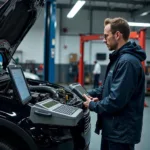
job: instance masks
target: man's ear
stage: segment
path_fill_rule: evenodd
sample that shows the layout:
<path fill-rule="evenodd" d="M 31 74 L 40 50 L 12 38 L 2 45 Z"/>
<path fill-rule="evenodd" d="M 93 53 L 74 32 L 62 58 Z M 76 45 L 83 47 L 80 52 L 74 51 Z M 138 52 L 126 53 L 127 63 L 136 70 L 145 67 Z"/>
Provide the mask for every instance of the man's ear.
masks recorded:
<path fill-rule="evenodd" d="M 120 39 L 121 34 L 118 30 L 115 34 L 115 39 L 118 40 Z"/>

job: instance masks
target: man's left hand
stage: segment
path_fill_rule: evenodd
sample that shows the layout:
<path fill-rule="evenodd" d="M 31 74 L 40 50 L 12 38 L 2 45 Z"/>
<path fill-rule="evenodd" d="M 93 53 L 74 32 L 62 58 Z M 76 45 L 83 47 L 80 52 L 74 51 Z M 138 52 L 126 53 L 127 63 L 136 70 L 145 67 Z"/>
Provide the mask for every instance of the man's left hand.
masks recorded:
<path fill-rule="evenodd" d="M 91 101 L 92 101 L 90 97 L 89 97 L 84 94 L 83 96 L 84 96 L 86 100 L 87 101 L 83 103 L 86 108 L 89 108 L 89 105 Z"/>

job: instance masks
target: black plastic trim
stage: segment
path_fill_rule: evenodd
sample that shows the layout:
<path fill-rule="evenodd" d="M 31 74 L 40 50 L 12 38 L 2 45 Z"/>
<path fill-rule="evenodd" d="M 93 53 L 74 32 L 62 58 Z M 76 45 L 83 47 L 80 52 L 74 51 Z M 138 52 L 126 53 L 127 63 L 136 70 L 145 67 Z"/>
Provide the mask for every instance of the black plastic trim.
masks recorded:
<path fill-rule="evenodd" d="M 38 150 L 38 149 L 34 141 L 33 140 L 25 131 L 15 124 L 7 120 L 0 118 L 0 126 L 3 126 L 7 128 L 13 132 L 14 132 L 21 138 L 22 138 L 25 143 L 27 143 L 28 147 L 29 145 L 30 150 Z"/>

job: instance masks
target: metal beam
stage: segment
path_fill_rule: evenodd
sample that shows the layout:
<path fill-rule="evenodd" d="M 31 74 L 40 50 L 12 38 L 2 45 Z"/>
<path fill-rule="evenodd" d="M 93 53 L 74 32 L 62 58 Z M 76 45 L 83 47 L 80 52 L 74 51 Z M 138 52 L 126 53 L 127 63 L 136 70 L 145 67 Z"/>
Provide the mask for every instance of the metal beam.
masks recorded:
<path fill-rule="evenodd" d="M 107 10 L 107 7 L 96 6 L 92 6 L 90 9 L 90 6 L 84 6 L 83 9 L 87 10 L 91 9 L 92 10 L 105 11 Z M 109 8 L 109 11 L 125 12 L 130 12 L 129 9 L 130 8 Z M 64 4 L 57 4 L 57 8 L 65 9 L 69 9 L 74 5 Z M 136 10 L 138 9 L 133 9 Z"/>
<path fill-rule="evenodd" d="M 112 0 L 109 2 L 116 3 L 129 4 L 141 5 L 145 5 L 145 3 L 150 4 L 150 1 L 146 1 L 146 2 L 142 0 L 142 1 L 128 0 L 123 0 L 125 1 L 119 0 Z M 106 2 L 106 0 L 93 0 L 93 2 Z M 87 0 L 85 1 L 90 1 L 88 0 Z"/>
<path fill-rule="evenodd" d="M 146 12 L 150 12 L 150 6 L 145 6 L 147 7 L 143 7 L 143 8 L 139 10 L 133 11 L 132 16 L 133 14 L 133 17 L 139 16 L 143 13 Z"/>

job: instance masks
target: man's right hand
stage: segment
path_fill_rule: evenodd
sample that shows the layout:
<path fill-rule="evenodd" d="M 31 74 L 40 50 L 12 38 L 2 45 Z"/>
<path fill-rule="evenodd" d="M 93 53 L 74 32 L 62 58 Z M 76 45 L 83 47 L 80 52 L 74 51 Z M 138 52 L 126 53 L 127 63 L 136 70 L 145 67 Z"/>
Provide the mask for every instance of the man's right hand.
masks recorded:
<path fill-rule="evenodd" d="M 93 97 L 92 101 L 96 102 L 100 100 L 98 98 L 94 98 Z"/>
<path fill-rule="evenodd" d="M 91 100 L 95 102 L 99 101 L 99 99 L 97 98 L 98 97 L 94 98 L 90 96 L 88 96 Z"/>

